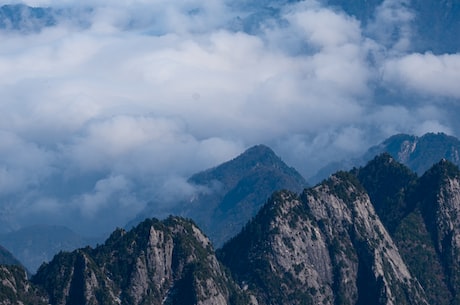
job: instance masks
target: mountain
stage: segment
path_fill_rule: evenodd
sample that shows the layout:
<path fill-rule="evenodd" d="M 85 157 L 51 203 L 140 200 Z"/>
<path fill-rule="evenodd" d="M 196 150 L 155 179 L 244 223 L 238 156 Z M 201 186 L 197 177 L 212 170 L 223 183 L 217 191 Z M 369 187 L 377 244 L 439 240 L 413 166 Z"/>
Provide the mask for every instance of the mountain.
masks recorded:
<path fill-rule="evenodd" d="M 32 279 L 33 283 L 46 291 L 51 305 L 64 304 L 68 305 L 103 304 L 205 304 L 211 305 L 238 304 L 250 304 L 249 298 L 228 276 L 215 257 L 211 243 L 193 223 L 182 218 L 170 217 L 163 221 L 149 219 L 143 222 L 129 232 L 118 228 L 104 244 L 94 249 L 87 247 L 68 253 L 60 253 L 49 263 L 42 266 Z"/>
<path fill-rule="evenodd" d="M 36 6 L 31 6 L 21 3 L 16 4 L 5 4 L 0 6 L 0 31 L 6 31 L 19 32 L 22 34 L 29 34 L 38 33 L 43 30 L 62 24 L 76 28 L 83 29 L 89 27 L 92 21 L 93 8 L 85 5 L 81 6 L 65 6 L 58 5 L 57 7 L 49 6 L 44 7 Z"/>
<path fill-rule="evenodd" d="M 32 7 L 22 4 L 8 4 L 0 6 L 0 29 L 27 32 L 35 32 L 39 31 L 43 28 L 52 26 L 56 24 L 56 19 L 53 10 L 50 8 Z"/>
<path fill-rule="evenodd" d="M 460 245 L 458 239 L 460 235 L 460 171 L 457 166 L 446 160 L 439 161 L 420 177 L 386 152 L 376 157 L 365 166 L 348 172 L 338 172 L 314 187 L 308 188 L 299 194 L 286 190 L 276 191 L 240 232 L 215 253 L 210 241 L 191 220 L 171 216 L 164 220 L 148 219 L 129 231 L 118 229 L 101 245 L 95 248 L 88 247 L 69 252 L 61 252 L 50 262 L 42 265 L 29 282 L 24 269 L 14 266 L 0 266 L 1 287 L 0 302 L 11 299 L 26 304 L 108 304 L 243 304 L 251 305 L 282 304 L 378 305 L 417 304 L 455 305 L 460 303 Z"/>
<path fill-rule="evenodd" d="M 97 240 L 93 238 L 85 238 L 79 235 L 68 228 L 63 226 L 47 225 L 35 225 L 33 226 L 25 227 L 16 231 L 0 235 L 0 243 L 10 250 L 22 263 L 31 273 L 34 273 L 43 262 L 49 261 L 60 251 L 70 251 L 88 245 L 92 245 L 96 244 Z"/>
<path fill-rule="evenodd" d="M 8 250 L 1 246 L 0 247 L 0 265 L 16 265 L 20 266 L 21 264 L 13 255 L 13 254 L 8 251 Z"/>
<path fill-rule="evenodd" d="M 241 229 L 259 210 L 274 191 L 286 189 L 299 193 L 306 185 L 304 178 L 294 169 L 286 165 L 268 146 L 258 145 L 250 148 L 237 157 L 216 167 L 196 174 L 189 178 L 188 182 L 195 187 L 198 191 L 193 197 L 186 201 L 181 202 L 174 213 L 194 220 L 210 238 L 215 246 L 219 247 L 227 240 L 238 233 Z M 155 207 L 147 207 L 131 224 L 143 219 L 155 216 Z"/>
<path fill-rule="evenodd" d="M 427 304 L 425 293 L 416 278 L 411 275 L 407 266 L 400 255 L 397 247 L 377 215 L 368 195 L 355 177 L 351 173 L 340 172 L 318 186 L 305 190 L 301 196 L 285 191 L 275 194 L 252 221 L 244 228 L 242 232 L 226 244 L 218 253 L 220 259 L 233 273 L 238 282 L 254 293 L 260 304 Z"/>
<path fill-rule="evenodd" d="M 395 2 L 380 0 L 359 0 L 355 1 L 337 0 L 326 0 L 327 4 L 333 6 L 338 7 L 356 18 L 367 28 L 375 22 L 379 9 L 392 7 L 403 13 L 413 16 L 410 22 L 411 30 L 411 51 L 423 53 L 428 51 L 436 54 L 451 53 L 457 53 L 460 49 L 460 41 L 456 38 L 460 36 L 460 2 L 456 0 L 430 1 L 417 0 L 411 1 Z M 388 35 L 397 35 L 398 29 L 388 29 Z"/>
<path fill-rule="evenodd" d="M 398 134 L 390 137 L 379 144 L 370 148 L 359 158 L 334 162 L 325 166 L 313 177 L 309 179 L 310 183 L 315 183 L 327 177 L 331 174 L 339 170 L 348 170 L 354 167 L 364 166 L 368 162 L 372 160 L 375 156 L 385 152 L 390 154 L 395 160 L 407 166 L 413 171 L 420 175 L 443 158 L 450 161 L 456 165 L 460 165 L 460 141 L 455 137 L 447 135 L 443 133 L 428 133 L 420 137 L 404 134 Z"/>
<path fill-rule="evenodd" d="M 44 305 L 48 305 L 47 298 L 44 292 L 30 283 L 27 278 L 27 273 L 21 266 L 12 266 L 0 265 L 0 305 L 23 304 Z"/>
<path fill-rule="evenodd" d="M 421 53 L 430 52 L 437 54 L 456 53 L 460 50 L 460 42 L 458 38 L 460 34 L 460 2 L 456 0 L 445 0 L 441 1 L 429 0 L 399 1 L 369 0 L 357 0 L 353 1 L 341 0 L 319 0 L 324 5 L 336 9 L 354 17 L 361 23 L 364 32 L 372 38 L 387 47 L 391 46 L 400 36 L 409 34 L 410 40 L 408 51 Z M 249 1 L 234 1 L 230 4 L 237 11 L 245 11 L 230 25 L 235 30 L 241 30 L 251 33 L 256 33 L 261 30 L 268 20 L 281 22 L 283 9 L 288 4 L 302 1 L 290 0 L 279 0 Z M 380 27 L 378 18 L 390 19 L 394 22 L 404 17 L 409 26 L 407 29 L 401 29 L 399 23 L 384 29 Z M 395 17 L 391 14 L 401 14 Z"/>
<path fill-rule="evenodd" d="M 460 234 L 460 208 L 459 204 L 460 200 L 460 172 L 457 166 L 444 159 L 435 165 L 420 178 L 418 194 L 416 203 L 426 227 L 434 249 L 433 253 L 435 253 L 439 263 L 442 273 L 438 273 L 436 277 L 444 277 L 444 281 L 452 298 L 451 304 L 460 304 L 460 266 L 458 262 L 460 261 L 460 240 L 457 239 Z M 433 274 L 427 276 L 433 276 Z"/>
<path fill-rule="evenodd" d="M 430 291 L 428 298 L 429 304 L 458 304 L 460 300 L 459 270 L 458 263 L 460 259 L 460 248 L 455 236 L 459 236 L 460 226 L 459 217 L 460 213 L 458 204 L 460 197 L 460 173 L 457 166 L 444 159 L 437 163 L 418 179 L 408 168 L 397 162 L 389 154 L 377 157 L 357 172 L 358 178 L 367 190 L 380 218 L 389 230 L 404 259 L 412 272 L 418 279 L 426 291 Z"/>
<path fill-rule="evenodd" d="M 380 144 L 369 149 L 363 158 L 369 160 L 374 156 L 383 152 L 389 152 L 397 161 L 406 165 L 418 174 L 421 175 L 433 165 L 443 159 L 448 160 L 455 164 L 460 165 L 460 142 L 457 138 L 441 133 L 428 133 L 420 137 L 403 134 L 396 135 L 389 138 Z"/>
<path fill-rule="evenodd" d="M 363 187 L 365 188 L 371 199 L 376 212 L 390 233 L 394 232 L 401 221 L 409 212 L 414 207 L 410 196 L 415 190 L 417 183 L 418 176 L 406 166 L 398 162 L 388 153 L 384 153 L 371 160 L 365 167 L 361 168 L 355 173 Z"/>

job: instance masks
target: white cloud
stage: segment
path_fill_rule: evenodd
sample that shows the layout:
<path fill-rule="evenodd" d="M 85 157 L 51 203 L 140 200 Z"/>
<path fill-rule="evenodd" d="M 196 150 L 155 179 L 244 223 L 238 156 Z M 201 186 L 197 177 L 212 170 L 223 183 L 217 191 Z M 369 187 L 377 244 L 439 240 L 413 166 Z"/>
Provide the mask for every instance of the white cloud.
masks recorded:
<path fill-rule="evenodd" d="M 404 52 L 410 49 L 413 32 L 412 23 L 415 17 L 415 13 L 410 9 L 410 1 L 406 0 L 385 0 L 376 8 L 374 20 L 368 25 L 368 30 L 378 42 L 388 49 L 389 53 L 397 53 Z"/>
<path fill-rule="evenodd" d="M 100 180 L 95 184 L 94 191 L 88 194 L 84 194 L 78 198 L 76 204 L 78 209 L 80 209 L 83 215 L 93 218 L 97 212 L 104 208 L 106 208 L 110 201 L 120 196 L 126 196 L 124 192 L 130 191 L 130 186 L 128 181 L 122 176 L 118 175 L 119 176 L 111 176 L 107 178 Z M 123 202 L 125 201 L 118 198 L 117 202 Z"/>
<path fill-rule="evenodd" d="M 431 53 L 420 54 L 414 53 L 399 58 L 389 59 L 384 66 L 383 71 L 383 77 L 386 82 L 396 84 L 402 88 L 406 88 L 416 93 L 423 95 L 440 96 L 458 99 L 460 98 L 460 88 L 459 84 L 460 76 L 460 54 L 453 54 L 435 55 Z"/>
<path fill-rule="evenodd" d="M 304 32 L 305 38 L 319 48 L 329 48 L 338 47 L 352 43 L 360 43 L 362 38 L 359 22 L 351 17 L 344 14 L 338 13 L 326 8 L 320 7 L 309 7 L 308 4 L 305 8 L 305 3 L 302 3 L 295 7 L 293 11 L 288 13 L 286 17 L 292 24 L 301 28 Z"/>
<path fill-rule="evenodd" d="M 56 26 L 42 29 L 39 33 L 0 32 L 0 184 L 0 203 L 12 215 L 21 214 L 22 223 L 40 215 L 48 221 L 58 217 L 81 227 L 94 228 L 93 220 L 111 209 L 114 218 L 99 222 L 98 229 L 107 230 L 128 220 L 132 215 L 123 212 L 128 204 L 134 212 L 153 198 L 167 198 L 171 191 L 178 190 L 171 199 L 188 196 L 196 190 L 184 181 L 189 175 L 232 158 L 251 145 L 262 143 L 270 145 L 289 163 L 297 167 L 307 176 L 329 161 L 359 153 L 361 149 L 395 132 L 450 131 L 449 122 L 442 122 L 442 111 L 435 107 L 425 107 L 424 102 L 408 103 L 393 101 L 378 106 L 372 98 L 382 76 L 387 90 L 417 91 L 438 96 L 459 97 L 454 84 L 458 78 L 457 55 L 435 56 L 428 54 L 401 55 L 410 36 L 411 11 L 401 2 L 385 1 L 378 11 L 375 26 L 386 25 L 391 31 L 398 30 L 395 41 L 387 42 L 389 32 L 369 37 L 357 20 L 340 12 L 323 7 L 318 2 L 308 1 L 283 7 L 280 18 L 271 15 L 262 21 L 258 35 L 228 30 L 227 24 L 237 15 L 244 19 L 245 13 L 230 9 L 224 1 L 119 1 L 110 4 L 107 0 L 74 2 L 69 0 L 27 3 L 62 8 L 65 13 Z"/>
<path fill-rule="evenodd" d="M 37 187 L 42 179 L 53 173 L 52 160 L 52 156 L 50 152 L 30 142 L 19 137 L 12 132 L 0 130 L 0 195 L 4 195 L 13 193 L 27 191 L 27 189 Z"/>

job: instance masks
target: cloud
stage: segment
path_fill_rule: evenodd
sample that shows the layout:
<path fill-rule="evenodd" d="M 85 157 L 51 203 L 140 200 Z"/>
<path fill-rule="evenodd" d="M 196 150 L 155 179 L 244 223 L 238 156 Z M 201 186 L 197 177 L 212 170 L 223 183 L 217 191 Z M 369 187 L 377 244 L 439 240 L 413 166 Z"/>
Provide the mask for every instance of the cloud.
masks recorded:
<path fill-rule="evenodd" d="M 145 205 L 154 199 L 164 209 L 181 199 L 191 197 L 197 189 L 186 182 L 187 176 L 233 158 L 249 146 L 261 143 L 269 145 L 287 161 L 308 177 L 327 162 L 355 155 L 395 132 L 445 131 L 455 133 L 451 120 L 446 120 L 441 106 L 427 104 L 426 100 L 415 101 L 407 97 L 415 91 L 442 98 L 459 98 L 455 87 L 457 55 L 406 54 L 411 37 L 410 23 L 414 15 L 404 2 L 386 1 L 377 9 L 375 23 L 367 29 L 355 18 L 311 0 L 285 5 L 275 14 L 255 14 L 220 0 L 197 1 L 80 1 L 55 1 L 30 2 L 26 4 L 50 6 L 58 23 L 32 33 L 0 30 L 0 184 L 0 203 L 4 225 L 15 226 L 38 220 L 50 223 L 59 221 L 79 229 L 107 231 L 128 221 Z M 253 32 L 234 31 L 234 21 L 251 17 L 259 29 Z M 404 92 L 398 99 L 382 99 L 378 90 L 389 92 Z M 377 32 L 385 24 L 395 35 Z"/>
<path fill-rule="evenodd" d="M 107 199 L 112 196 L 116 196 L 119 192 L 125 190 L 129 190 L 130 186 L 128 181 L 122 176 L 118 175 L 119 176 L 111 176 L 107 178 L 99 180 L 95 185 L 93 194 L 86 194 L 82 196 L 82 202 L 79 206 L 83 211 L 91 216 L 99 209 L 101 205 L 107 204 Z"/>
<path fill-rule="evenodd" d="M 411 48 L 412 40 L 414 32 L 413 26 L 413 22 L 416 17 L 415 12 L 410 7 L 410 1 L 406 0 L 384 0 L 376 9 L 373 18 L 367 28 L 367 30 L 371 36 L 375 39 L 384 47 L 393 53 L 405 52 Z"/>
<path fill-rule="evenodd" d="M 49 152 L 32 143 L 22 139 L 12 132 L 4 131 L 0 131 L 0 186 L 0 195 L 9 195 L 15 192 L 23 192 L 30 188 L 37 187 L 40 183 L 41 179 L 54 171 L 51 164 L 52 157 Z"/>
<path fill-rule="evenodd" d="M 402 57 L 394 58 L 388 60 L 383 67 L 383 75 L 384 81 L 395 84 L 405 89 L 421 95 L 436 96 L 458 99 L 460 98 L 460 87 L 457 85 L 460 78 L 460 54 L 453 54 L 435 55 L 431 53 L 420 54 L 414 53 Z"/>

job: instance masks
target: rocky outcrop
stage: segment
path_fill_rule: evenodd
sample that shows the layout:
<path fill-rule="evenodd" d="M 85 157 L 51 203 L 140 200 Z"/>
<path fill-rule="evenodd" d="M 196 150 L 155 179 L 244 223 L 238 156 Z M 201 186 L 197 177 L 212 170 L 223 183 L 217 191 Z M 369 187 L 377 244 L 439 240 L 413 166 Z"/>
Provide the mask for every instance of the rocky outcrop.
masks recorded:
<path fill-rule="evenodd" d="M 112 234 L 105 244 L 94 249 L 88 248 L 80 249 L 71 253 L 60 253 L 48 264 L 41 267 L 33 280 L 37 285 L 43 286 L 50 296 L 51 305 L 120 304 L 214 304 L 218 305 L 237 304 L 246 300 L 244 294 L 228 277 L 217 260 L 209 241 L 193 223 L 180 218 L 171 217 L 164 221 L 147 220 L 129 232 L 119 229 Z"/>
<path fill-rule="evenodd" d="M 406 167 L 394 160 L 388 153 L 377 157 L 363 168 L 357 170 L 357 175 L 368 193 L 378 214 L 389 231 L 410 271 L 418 280 L 427 293 L 429 304 L 447 305 L 459 303 L 458 296 L 460 289 L 458 285 L 458 262 L 459 245 L 456 240 L 459 235 L 459 212 L 460 193 L 459 180 L 460 174 L 457 167 L 444 159 L 435 165 L 419 178 Z"/>
<path fill-rule="evenodd" d="M 450 162 L 443 159 L 423 175 L 420 179 L 418 202 L 424 221 L 429 233 L 440 264 L 443 268 L 446 282 L 452 297 L 451 305 L 460 303 L 460 172 L 458 168 Z"/>
<path fill-rule="evenodd" d="M 426 304 L 424 293 L 417 280 L 412 277 L 396 246 L 375 212 L 374 208 L 367 194 L 355 177 L 348 173 L 341 172 L 333 176 L 326 182 L 311 191 L 306 192 L 306 201 L 316 221 L 324 227 L 322 231 L 336 250 L 329 252 L 333 258 L 336 277 L 335 282 L 337 286 L 336 290 L 339 294 L 343 291 L 346 300 L 345 303 L 354 304 L 353 296 L 357 295 L 356 304 Z M 350 260 L 350 256 L 356 260 Z"/>
<path fill-rule="evenodd" d="M 12 266 L 0 265 L 0 305 L 32 304 L 37 305 L 43 305 L 48 304 L 46 296 L 36 287 L 31 284 L 28 280 L 26 271 L 21 266 Z"/>
<path fill-rule="evenodd" d="M 417 280 L 412 277 L 390 236 L 376 214 L 369 198 L 354 176 L 348 173 L 338 173 L 322 184 L 310 189 L 305 190 L 300 198 L 294 194 L 287 192 L 276 193 L 253 221 L 246 226 L 242 233 L 227 243 L 219 253 L 222 260 L 234 273 L 239 282 L 253 291 L 262 304 L 427 304 L 423 290 Z"/>

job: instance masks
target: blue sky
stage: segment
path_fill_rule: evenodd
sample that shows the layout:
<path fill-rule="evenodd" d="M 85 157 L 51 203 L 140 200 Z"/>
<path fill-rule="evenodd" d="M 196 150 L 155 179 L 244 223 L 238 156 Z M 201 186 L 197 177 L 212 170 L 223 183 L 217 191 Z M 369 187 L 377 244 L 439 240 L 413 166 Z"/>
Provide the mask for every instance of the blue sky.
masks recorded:
<path fill-rule="evenodd" d="M 278 13 L 271 15 L 261 8 L 218 0 L 156 1 L 137 0 L 125 1 L 0 1 L 1 5 L 11 3 L 50 7 L 56 12 L 56 25 L 35 31 L 18 31 L 6 29 L 0 31 L 0 217 L 7 231 L 33 221 L 66 224 L 79 231 L 110 230 L 127 222 L 152 198 L 167 206 L 194 193 L 194 188 L 185 182 L 189 175 L 232 158 L 250 146 L 261 143 L 269 145 L 290 165 L 294 166 L 307 178 L 328 162 L 359 155 L 369 147 L 396 133 L 422 134 L 426 132 L 444 132 L 458 136 L 457 104 L 460 98 L 460 54 L 413 53 L 411 48 L 414 38 L 413 20 L 418 17 L 406 1 L 386 0 L 376 10 L 367 26 L 336 8 L 328 8 L 320 1 L 308 1 L 274 6 Z"/>

